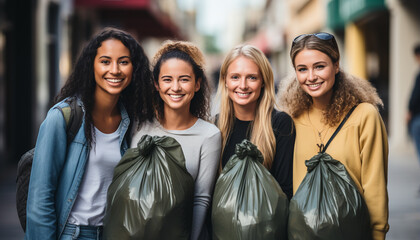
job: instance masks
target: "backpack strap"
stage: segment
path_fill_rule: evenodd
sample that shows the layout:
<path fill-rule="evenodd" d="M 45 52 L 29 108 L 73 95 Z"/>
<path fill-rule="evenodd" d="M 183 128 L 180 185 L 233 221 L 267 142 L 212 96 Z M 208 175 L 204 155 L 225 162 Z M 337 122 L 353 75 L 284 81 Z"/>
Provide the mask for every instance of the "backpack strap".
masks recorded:
<path fill-rule="evenodd" d="M 357 106 L 358 105 L 356 105 L 351 108 L 342 121 L 333 134 L 328 141 L 326 145 L 322 148 L 320 152 L 323 153 L 325 152 L 330 143 L 333 139 L 338 133 L 341 129 L 352 113 Z"/>
<path fill-rule="evenodd" d="M 82 123 L 83 117 L 83 112 L 82 107 L 78 104 L 76 98 L 72 98 L 68 100 L 67 101 L 69 105 L 68 107 L 61 108 L 59 107 L 60 111 L 61 110 L 64 117 L 66 123 L 67 143 L 68 145 L 72 141 L 80 128 Z"/>

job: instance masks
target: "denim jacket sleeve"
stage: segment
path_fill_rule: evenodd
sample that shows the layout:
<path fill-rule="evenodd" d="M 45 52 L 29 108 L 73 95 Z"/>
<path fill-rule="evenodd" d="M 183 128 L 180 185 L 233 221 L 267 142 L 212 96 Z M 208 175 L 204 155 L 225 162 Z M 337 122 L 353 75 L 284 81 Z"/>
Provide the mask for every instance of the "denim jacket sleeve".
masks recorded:
<path fill-rule="evenodd" d="M 29 186 L 27 205 L 27 225 L 25 239 L 56 239 L 57 235 L 57 218 L 55 202 L 55 193 L 57 188 L 59 176 L 66 157 L 66 124 L 63 116 L 60 110 L 56 108 L 52 108 L 48 113 L 46 118 L 41 125 L 36 144 Z"/>

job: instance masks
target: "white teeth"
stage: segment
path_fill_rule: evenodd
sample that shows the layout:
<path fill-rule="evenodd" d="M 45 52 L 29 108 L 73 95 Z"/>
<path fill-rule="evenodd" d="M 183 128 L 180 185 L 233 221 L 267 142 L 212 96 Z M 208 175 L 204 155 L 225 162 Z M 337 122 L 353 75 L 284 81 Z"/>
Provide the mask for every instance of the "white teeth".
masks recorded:
<path fill-rule="evenodd" d="M 321 85 L 321 83 L 316 83 L 318 84 L 309 84 L 309 87 L 317 87 Z"/>
<path fill-rule="evenodd" d="M 241 93 L 237 92 L 238 95 L 241 96 L 246 96 L 252 94 L 250 93 Z"/>
<path fill-rule="evenodd" d="M 124 79 L 105 79 L 108 81 L 113 83 L 117 83 L 122 81 Z"/>
<path fill-rule="evenodd" d="M 177 99 L 182 97 L 184 95 L 168 95 L 172 98 L 173 98 Z"/>

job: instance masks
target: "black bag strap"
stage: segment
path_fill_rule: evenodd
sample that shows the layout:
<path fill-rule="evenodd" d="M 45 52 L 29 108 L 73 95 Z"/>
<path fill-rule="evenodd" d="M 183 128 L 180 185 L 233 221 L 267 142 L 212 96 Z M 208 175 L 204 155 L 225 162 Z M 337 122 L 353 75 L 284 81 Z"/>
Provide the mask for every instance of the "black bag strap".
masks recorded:
<path fill-rule="evenodd" d="M 71 98 L 66 101 L 69 105 L 69 107 L 59 108 L 62 112 L 66 122 L 67 144 L 69 144 L 72 142 L 81 126 L 83 118 L 83 112 L 82 107 L 78 104 L 76 99 L 75 98 Z"/>
<path fill-rule="evenodd" d="M 357 106 L 358 105 L 356 105 L 351 108 L 342 121 L 333 134 L 328 141 L 326 145 L 322 148 L 320 152 L 323 153 L 324 153 L 329 145 L 333 139 L 338 133 L 341 129 L 352 113 Z"/>

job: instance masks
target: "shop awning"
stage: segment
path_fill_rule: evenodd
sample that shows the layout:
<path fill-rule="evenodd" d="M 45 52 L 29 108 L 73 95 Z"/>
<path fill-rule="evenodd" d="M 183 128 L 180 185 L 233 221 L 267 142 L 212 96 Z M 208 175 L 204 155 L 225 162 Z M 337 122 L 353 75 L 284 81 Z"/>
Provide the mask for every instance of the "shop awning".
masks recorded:
<path fill-rule="evenodd" d="M 333 29 L 343 28 L 347 22 L 353 22 L 358 20 L 376 11 L 380 11 L 386 9 L 385 0 L 330 0 L 328 4 L 328 26 Z"/>
<path fill-rule="evenodd" d="M 150 8 L 151 2 L 151 0 L 75 0 L 76 7 L 82 7 L 103 8 L 115 8 L 119 9 L 128 8 L 135 8 L 137 9 Z"/>
<path fill-rule="evenodd" d="M 131 31 L 135 31 L 138 38 L 141 39 L 149 37 L 168 38 L 182 39 L 178 27 L 167 14 L 161 11 L 155 1 L 151 0 L 75 0 L 75 6 L 80 9 L 83 8 L 96 12 L 102 25 L 112 25 L 120 26 Z"/>
<path fill-rule="evenodd" d="M 327 21 L 327 26 L 332 29 L 334 30 L 343 29 L 345 25 L 345 21 L 340 14 L 340 1 L 338 0 L 332 0 L 328 2 L 327 9 L 328 14 Z"/>

